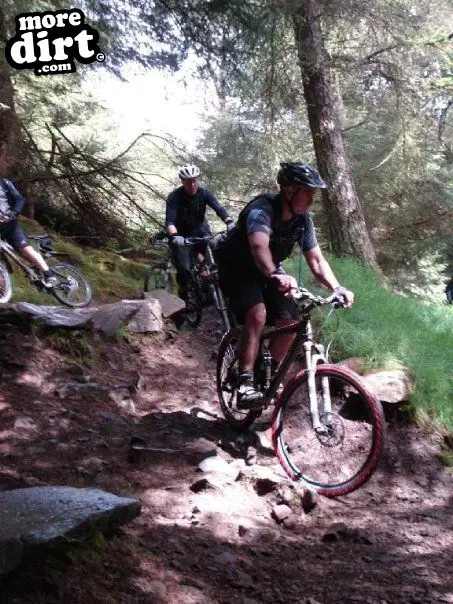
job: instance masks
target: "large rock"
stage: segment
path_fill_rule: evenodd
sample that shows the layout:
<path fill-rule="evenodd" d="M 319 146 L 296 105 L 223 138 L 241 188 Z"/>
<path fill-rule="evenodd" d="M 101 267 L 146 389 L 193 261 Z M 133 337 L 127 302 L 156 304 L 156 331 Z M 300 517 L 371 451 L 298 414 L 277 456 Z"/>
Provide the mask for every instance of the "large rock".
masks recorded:
<path fill-rule="evenodd" d="M 139 332 L 150 332 L 161 331 L 163 327 L 162 317 L 159 302 L 150 300 L 122 300 L 122 301 L 105 305 L 99 308 L 92 316 L 93 327 L 109 335 L 113 335 L 118 328 L 125 324 L 130 331 Z"/>
<path fill-rule="evenodd" d="M 130 332 L 141 333 L 158 332 L 163 329 L 162 311 L 159 300 L 150 298 L 145 300 L 124 300 L 94 308 L 74 309 L 67 309 L 60 306 L 43 306 L 22 302 L 16 303 L 16 310 L 29 314 L 49 325 L 71 327 L 82 326 L 91 320 L 94 328 L 112 336 L 119 327 L 126 325 Z"/>
<path fill-rule="evenodd" d="M 128 323 L 127 327 L 130 332 L 137 333 L 157 332 L 162 330 L 164 326 L 163 323 L 161 306 L 159 300 L 148 299 L 143 301 L 141 305 L 131 318 Z"/>
<path fill-rule="evenodd" d="M 76 536 L 83 538 L 84 532 L 90 534 L 94 528 L 102 532 L 107 532 L 134 519 L 140 513 L 141 504 L 138 500 L 121 497 L 96 489 L 81 489 L 70 487 L 34 487 L 0 492 L 0 575 L 5 574 L 19 565 L 25 555 L 53 546 L 64 544 L 67 538 Z"/>
<path fill-rule="evenodd" d="M 164 318 L 168 318 L 180 312 L 185 309 L 185 302 L 180 298 L 162 289 L 157 290 L 153 290 L 150 292 L 145 292 L 144 295 L 145 300 L 158 300 L 160 303 L 162 314 Z"/>
<path fill-rule="evenodd" d="M 366 374 L 361 378 L 367 386 L 379 400 L 390 403 L 397 403 L 403 401 L 407 401 L 414 390 L 414 379 L 408 370 L 402 369 L 396 369 L 394 370 L 382 371 Z"/>
<path fill-rule="evenodd" d="M 407 401 L 414 391 L 415 383 L 414 377 L 407 369 L 379 370 L 365 373 L 365 361 L 357 357 L 351 357 L 335 363 L 335 365 L 346 368 L 361 375 L 363 381 L 371 391 L 379 400 L 390 403 L 397 403 L 403 401 Z"/>
<path fill-rule="evenodd" d="M 83 325 L 89 321 L 95 309 L 80 309 L 76 310 L 54 305 L 40 305 L 23 302 L 18 302 L 15 306 L 16 311 L 32 315 L 37 319 L 43 321 L 46 325 L 55 326 L 75 327 Z"/>

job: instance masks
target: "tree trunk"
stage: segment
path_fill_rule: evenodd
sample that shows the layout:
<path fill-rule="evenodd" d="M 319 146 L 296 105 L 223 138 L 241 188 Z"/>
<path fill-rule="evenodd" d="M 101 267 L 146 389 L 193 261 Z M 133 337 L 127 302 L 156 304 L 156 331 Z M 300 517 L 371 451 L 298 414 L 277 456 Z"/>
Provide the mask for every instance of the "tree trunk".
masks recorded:
<path fill-rule="evenodd" d="M 299 0 L 298 10 L 293 16 L 295 35 L 307 109 L 308 118 L 312 134 L 318 167 L 321 175 L 329 184 L 329 188 L 323 191 L 323 203 L 329 227 L 329 233 L 333 253 L 340 255 L 352 255 L 381 274 L 365 222 L 363 209 L 356 192 L 349 165 L 345 144 L 341 130 L 339 115 L 336 100 L 333 92 L 328 55 L 324 45 L 320 21 L 320 10 L 315 0 Z"/>
<path fill-rule="evenodd" d="M 14 92 L 10 74 L 10 68 L 6 61 L 3 50 L 0 55 L 0 169 L 5 176 L 13 167 L 17 166 L 21 153 L 21 136 L 19 120 L 15 110 L 14 101 Z M 0 4 L 0 40 L 4 41 L 8 39 L 8 34 L 6 30 L 5 16 L 3 8 Z"/>

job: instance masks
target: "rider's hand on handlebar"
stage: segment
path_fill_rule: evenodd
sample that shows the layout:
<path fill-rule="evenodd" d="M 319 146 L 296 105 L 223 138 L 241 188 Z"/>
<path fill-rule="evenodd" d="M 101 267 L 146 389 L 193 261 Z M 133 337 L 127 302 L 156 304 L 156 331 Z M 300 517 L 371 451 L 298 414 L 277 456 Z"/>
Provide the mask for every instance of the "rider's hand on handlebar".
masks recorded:
<path fill-rule="evenodd" d="M 298 289 L 298 285 L 296 279 L 292 275 L 275 273 L 271 275 L 271 279 L 276 279 L 278 282 L 278 290 L 284 293 L 285 297 L 292 297 L 292 292 Z"/>
<path fill-rule="evenodd" d="M 180 246 L 184 246 L 185 244 L 185 239 L 183 236 L 179 235 L 173 235 L 172 239 L 171 240 L 174 245 L 179 247 Z"/>
<path fill-rule="evenodd" d="M 353 292 L 341 286 L 339 286 L 334 289 L 334 293 L 338 300 L 341 306 L 347 308 L 351 307 L 354 302 L 354 296 Z"/>
<path fill-rule="evenodd" d="M 9 210 L 5 212 L 0 212 L 0 223 L 7 223 L 17 218 L 17 214 L 14 212 L 10 210 Z"/>
<path fill-rule="evenodd" d="M 228 232 L 234 228 L 235 226 L 235 222 L 232 220 L 230 220 L 230 221 L 226 223 L 227 231 Z"/>

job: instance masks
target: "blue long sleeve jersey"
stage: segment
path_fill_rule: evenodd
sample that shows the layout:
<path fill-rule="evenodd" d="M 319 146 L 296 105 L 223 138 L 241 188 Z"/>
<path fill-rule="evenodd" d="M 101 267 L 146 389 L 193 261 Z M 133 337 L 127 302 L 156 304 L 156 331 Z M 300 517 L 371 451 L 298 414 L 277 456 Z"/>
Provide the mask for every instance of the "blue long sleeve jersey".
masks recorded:
<path fill-rule="evenodd" d="M 176 189 L 168 196 L 166 208 L 166 215 L 165 226 L 174 225 L 181 236 L 197 236 L 209 233 L 209 227 L 205 219 L 206 207 L 209 206 L 224 222 L 228 216 L 228 211 L 221 205 L 217 199 L 209 190 L 199 187 L 195 196 L 188 196 L 185 192 L 182 186 Z"/>
<path fill-rule="evenodd" d="M 0 212 L 12 211 L 17 215 L 21 213 L 25 204 L 25 199 L 10 181 L 6 179 L 0 179 Z"/>

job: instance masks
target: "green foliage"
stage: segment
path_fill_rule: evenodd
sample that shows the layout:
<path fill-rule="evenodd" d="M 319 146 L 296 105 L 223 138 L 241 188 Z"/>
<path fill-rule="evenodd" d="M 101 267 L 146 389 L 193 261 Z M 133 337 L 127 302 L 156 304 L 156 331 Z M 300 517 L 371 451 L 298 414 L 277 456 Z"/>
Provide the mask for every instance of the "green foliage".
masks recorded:
<path fill-rule="evenodd" d="M 332 358 L 336 360 L 353 356 L 363 358 L 368 369 L 405 367 L 415 376 L 416 382 L 415 392 L 411 399 L 411 403 L 420 418 L 433 413 L 440 424 L 453 428 L 453 408 L 451 404 L 453 397 L 453 348 L 452 344 L 453 322 L 453 307 L 441 304 L 437 305 L 407 296 L 398 295 L 383 287 L 373 273 L 358 263 L 348 259 L 331 258 L 331 265 L 340 282 L 355 292 L 355 303 L 351 309 L 339 311 L 340 322 L 337 330 L 335 321 L 329 322 L 323 329 L 326 339 L 333 337 Z M 290 267 L 295 275 L 298 271 L 297 262 L 293 262 Z M 306 285 L 311 288 L 311 282 Z"/>
<path fill-rule="evenodd" d="M 41 335 L 47 334 L 46 338 L 52 348 L 64 355 L 70 360 L 83 365 L 89 368 L 93 368 L 93 333 L 87 329 L 84 330 L 80 329 L 68 331 L 68 329 L 60 328 L 42 328 Z"/>
<path fill-rule="evenodd" d="M 453 452 L 452 450 L 443 448 L 440 453 L 439 457 L 442 462 L 449 469 L 450 473 L 452 473 L 453 475 Z"/>

